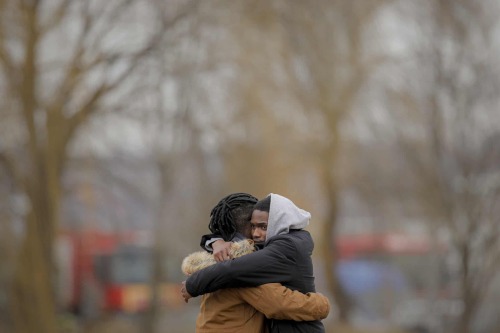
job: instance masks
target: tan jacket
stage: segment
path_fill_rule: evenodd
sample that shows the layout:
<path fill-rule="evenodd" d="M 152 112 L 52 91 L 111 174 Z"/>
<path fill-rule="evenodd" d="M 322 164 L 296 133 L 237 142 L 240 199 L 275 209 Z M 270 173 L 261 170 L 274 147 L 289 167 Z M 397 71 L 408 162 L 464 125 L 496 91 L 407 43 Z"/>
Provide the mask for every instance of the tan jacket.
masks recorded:
<path fill-rule="evenodd" d="M 303 294 L 297 291 L 293 291 L 276 282 L 251 288 L 242 288 L 224 289 L 202 296 L 200 311 L 196 324 L 196 333 L 226 333 L 230 332 L 247 333 L 261 333 L 266 332 L 265 317 L 283 320 L 309 321 L 323 319 L 328 315 L 330 308 L 328 299 L 319 293 Z"/>

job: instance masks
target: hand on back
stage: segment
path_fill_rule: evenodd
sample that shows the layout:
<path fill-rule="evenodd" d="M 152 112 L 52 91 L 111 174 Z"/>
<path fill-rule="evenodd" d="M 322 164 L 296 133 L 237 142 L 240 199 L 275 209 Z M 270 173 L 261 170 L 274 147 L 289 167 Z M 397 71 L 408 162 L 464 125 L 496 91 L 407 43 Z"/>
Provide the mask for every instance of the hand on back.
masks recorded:
<path fill-rule="evenodd" d="M 221 262 L 227 260 L 232 259 L 232 257 L 230 254 L 230 249 L 232 242 L 226 242 L 222 240 L 217 240 L 216 242 L 212 243 L 213 254 L 214 258 L 217 262 Z"/>

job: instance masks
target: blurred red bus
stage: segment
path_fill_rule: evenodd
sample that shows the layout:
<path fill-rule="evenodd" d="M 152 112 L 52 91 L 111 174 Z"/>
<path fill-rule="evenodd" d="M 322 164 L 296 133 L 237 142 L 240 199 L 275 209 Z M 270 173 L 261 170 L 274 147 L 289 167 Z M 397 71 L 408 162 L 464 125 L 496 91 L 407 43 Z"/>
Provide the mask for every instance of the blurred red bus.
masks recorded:
<path fill-rule="evenodd" d="M 56 256 L 58 264 L 58 288 L 60 304 L 72 312 L 85 316 L 90 316 L 105 311 L 115 311 L 127 313 L 137 313 L 147 309 L 152 299 L 151 280 L 153 268 L 152 248 L 144 239 L 144 233 L 140 232 L 114 233 L 109 233 L 97 231 L 88 231 L 84 232 L 62 232 L 59 238 L 56 249 Z M 176 283 L 164 283 L 159 284 L 159 298 L 162 305 L 171 306 L 179 306 L 183 304 L 182 300 L 178 293 L 180 285 Z"/>

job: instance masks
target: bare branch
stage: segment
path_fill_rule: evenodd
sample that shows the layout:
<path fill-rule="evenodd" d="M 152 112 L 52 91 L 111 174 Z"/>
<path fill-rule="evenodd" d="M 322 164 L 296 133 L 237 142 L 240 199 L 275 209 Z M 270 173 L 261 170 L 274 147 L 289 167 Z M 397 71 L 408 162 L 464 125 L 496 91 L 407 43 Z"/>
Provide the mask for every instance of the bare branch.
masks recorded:
<path fill-rule="evenodd" d="M 46 24 L 40 26 L 40 35 L 42 36 L 53 29 L 61 24 L 62 20 L 66 17 L 68 10 L 69 6 L 74 2 L 70 0 L 63 0 L 59 6 L 54 11 L 53 15 L 51 15 Z"/>
<path fill-rule="evenodd" d="M 8 156 L 6 152 L 0 152 L 0 165 L 3 165 L 5 169 L 10 177 L 19 188 L 24 189 L 25 183 L 24 185 L 23 177 L 21 174 L 12 157 Z"/>

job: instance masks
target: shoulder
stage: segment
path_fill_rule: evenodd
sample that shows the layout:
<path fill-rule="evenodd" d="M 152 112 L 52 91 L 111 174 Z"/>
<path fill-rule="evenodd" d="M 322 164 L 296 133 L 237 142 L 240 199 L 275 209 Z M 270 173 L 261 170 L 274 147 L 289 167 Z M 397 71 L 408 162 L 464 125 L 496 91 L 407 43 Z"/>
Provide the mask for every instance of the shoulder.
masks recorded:
<path fill-rule="evenodd" d="M 311 235 L 308 231 L 301 229 L 299 230 L 291 230 L 289 233 L 291 236 L 301 241 L 314 243 Z"/>
<path fill-rule="evenodd" d="M 299 246 L 297 238 L 289 234 L 284 234 L 278 235 L 272 237 L 266 245 L 263 250 L 266 250 L 271 252 L 275 251 L 279 253 L 288 252 L 296 252 Z"/>
<path fill-rule="evenodd" d="M 273 237 L 269 240 L 269 245 L 273 243 L 288 243 L 286 242 L 295 243 L 301 243 L 308 242 L 313 243 L 312 237 L 308 231 L 301 229 L 296 229 L 294 230 L 290 230 L 290 232 L 286 234 L 277 235 Z"/>
<path fill-rule="evenodd" d="M 287 234 L 278 235 L 271 238 L 266 246 L 266 247 L 285 249 L 296 252 L 302 252 L 306 251 L 307 253 L 311 252 L 314 248 L 314 243 L 312 238 L 309 232 L 305 230 L 299 229 L 301 230 L 292 230 Z"/>

